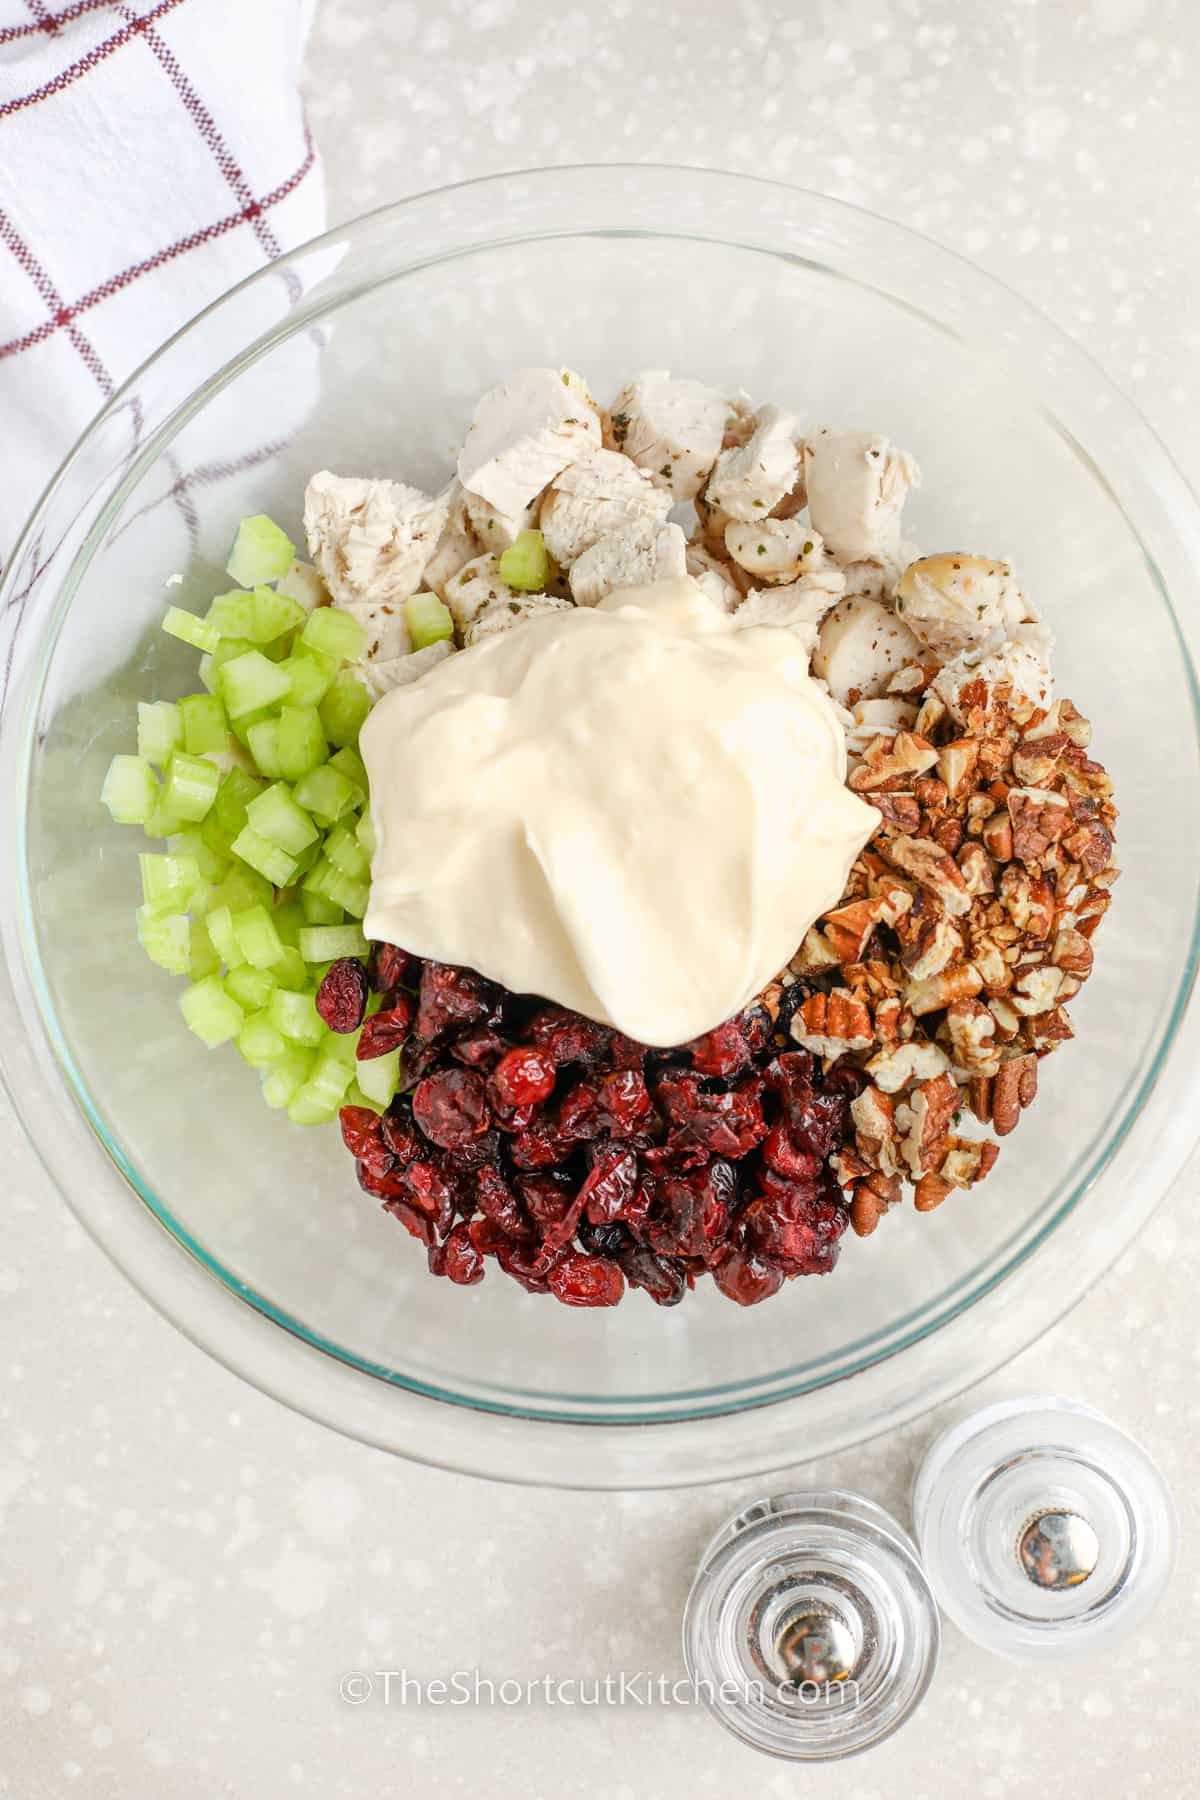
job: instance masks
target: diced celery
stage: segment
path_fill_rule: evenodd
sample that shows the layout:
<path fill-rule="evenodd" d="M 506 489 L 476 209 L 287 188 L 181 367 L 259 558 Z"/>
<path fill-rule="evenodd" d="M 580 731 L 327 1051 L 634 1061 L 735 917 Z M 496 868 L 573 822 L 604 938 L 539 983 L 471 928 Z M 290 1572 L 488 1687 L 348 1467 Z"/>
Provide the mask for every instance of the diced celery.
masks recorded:
<path fill-rule="evenodd" d="M 286 634 L 296 631 L 307 619 L 307 611 L 299 602 L 266 586 L 259 585 L 254 588 L 254 629 L 252 635 L 257 643 L 274 644 Z"/>
<path fill-rule="evenodd" d="M 373 858 L 377 849 L 377 839 L 371 814 L 369 808 L 364 810 L 358 821 L 356 828 L 356 837 L 361 847 L 369 858 Z"/>
<path fill-rule="evenodd" d="M 323 847 L 325 855 L 337 868 L 342 875 L 359 880 L 368 879 L 370 871 L 370 858 L 361 846 L 354 832 L 343 823 L 334 827 L 326 837 Z"/>
<path fill-rule="evenodd" d="M 358 797 L 356 788 L 345 775 L 327 764 L 312 770 L 297 780 L 294 792 L 298 804 L 311 814 L 321 826 L 331 826 L 353 808 Z"/>
<path fill-rule="evenodd" d="M 351 747 L 341 747 L 329 759 L 330 765 L 344 775 L 360 790 L 362 801 L 367 799 L 369 784 L 366 767 L 357 750 Z"/>
<path fill-rule="evenodd" d="M 165 788 L 159 787 L 152 808 L 143 828 L 147 839 L 171 839 L 182 829 L 186 823 L 167 802 Z"/>
<path fill-rule="evenodd" d="M 321 892 L 304 887 L 300 895 L 300 902 L 306 924 L 330 926 L 342 924 L 345 916 L 342 908 Z"/>
<path fill-rule="evenodd" d="M 172 751 L 182 742 L 183 726 L 178 707 L 171 702 L 161 701 L 150 703 L 138 703 L 137 754 L 148 762 L 163 768 L 168 760 Z"/>
<path fill-rule="evenodd" d="M 295 707 L 284 705 L 280 708 L 277 742 L 278 759 L 284 779 L 294 782 L 327 761 L 329 752 L 317 709 L 313 707 Z"/>
<path fill-rule="evenodd" d="M 353 1075 L 352 1067 L 323 1047 L 317 1057 L 307 1081 L 294 1095 L 288 1109 L 289 1117 L 294 1124 L 322 1124 L 333 1118 L 342 1104 Z"/>
<path fill-rule="evenodd" d="M 257 641 L 254 594 L 239 589 L 217 596 L 210 605 L 205 620 L 220 637 L 244 640 L 252 644 Z"/>
<path fill-rule="evenodd" d="M 343 1105 L 353 1106 L 370 1110 L 380 1115 L 386 1111 L 388 1103 L 375 1100 L 363 1090 L 360 1082 L 352 1082 L 343 1099 Z"/>
<path fill-rule="evenodd" d="M 270 996 L 266 1010 L 273 1025 L 287 1038 L 295 1042 L 315 1046 L 321 1042 L 328 1030 L 316 1009 L 314 995 L 307 991 L 300 992 L 277 987 Z"/>
<path fill-rule="evenodd" d="M 145 824 L 151 817 L 159 792 L 157 779 L 149 763 L 140 756 L 118 754 L 112 758 L 101 791 L 101 799 L 115 822 L 126 824 Z"/>
<path fill-rule="evenodd" d="M 233 842 L 233 853 L 276 887 L 288 886 L 295 872 L 294 858 L 261 836 L 248 824 Z"/>
<path fill-rule="evenodd" d="M 230 718 L 235 719 L 254 710 L 273 705 L 285 696 L 290 685 L 287 675 L 258 650 L 251 650 L 224 663 L 220 669 L 219 684 Z"/>
<path fill-rule="evenodd" d="M 243 964 L 229 972 L 225 978 L 226 990 L 250 1013 L 257 1013 L 267 1006 L 271 993 L 277 984 L 273 972 Z"/>
<path fill-rule="evenodd" d="M 319 837 L 301 851 L 295 855 L 296 873 L 293 879 L 293 885 L 317 862 L 321 854 L 321 842 Z"/>
<path fill-rule="evenodd" d="M 519 533 L 514 543 L 502 553 L 499 562 L 499 576 L 506 585 L 518 591 L 536 592 L 544 589 L 550 573 L 550 563 L 543 534 L 535 530 L 524 530 Z"/>
<path fill-rule="evenodd" d="M 222 981 L 216 976 L 210 976 L 184 990 L 179 1003 L 188 1027 L 211 1050 L 237 1036 L 244 1020 L 243 1008 L 225 991 Z"/>
<path fill-rule="evenodd" d="M 207 882 L 215 884 L 223 880 L 231 865 L 231 840 L 210 812 L 199 826 L 190 827 L 181 834 L 178 846 L 182 853 L 196 855 L 202 878 Z"/>
<path fill-rule="evenodd" d="M 307 964 L 346 957 L 363 956 L 367 949 L 367 941 L 360 927 L 356 923 L 342 926 L 310 926 L 301 930 L 299 950 Z"/>
<path fill-rule="evenodd" d="M 334 607 L 322 607 L 309 614 L 298 641 L 306 646 L 339 660 L 351 661 L 362 656 L 367 634 L 354 618 Z"/>
<path fill-rule="evenodd" d="M 313 1089 L 310 1082 L 306 1082 L 294 1095 L 287 1108 L 289 1122 L 303 1126 L 315 1126 L 331 1123 L 336 1116 L 340 1105 L 338 1100 L 330 1101 L 324 1093 Z"/>
<path fill-rule="evenodd" d="M 394 1096 L 399 1086 L 401 1049 L 398 1048 L 379 1057 L 364 1060 L 359 1063 L 356 1071 L 358 1084 L 364 1094 L 381 1106 L 386 1106 Z"/>
<path fill-rule="evenodd" d="M 272 1023 L 264 1010 L 247 1017 L 237 1038 L 237 1048 L 248 1063 L 259 1066 L 275 1062 L 287 1053 L 287 1041 Z"/>
<path fill-rule="evenodd" d="M 165 805 L 183 821 L 194 823 L 204 818 L 210 810 L 219 788 L 221 777 L 217 768 L 205 758 L 191 755 L 175 750 L 167 766 L 164 793 Z"/>
<path fill-rule="evenodd" d="M 329 874 L 325 878 L 322 891 L 328 898 L 341 907 L 353 919 L 362 919 L 369 905 L 370 891 L 369 882 L 352 879 L 331 866 Z"/>
<path fill-rule="evenodd" d="M 303 988 L 310 978 L 310 972 L 297 946 L 286 944 L 283 954 L 270 972 L 278 986 L 296 990 Z"/>
<path fill-rule="evenodd" d="M 215 692 L 217 684 L 217 677 L 213 665 L 213 659 L 210 654 L 206 654 L 201 657 L 198 667 L 199 676 L 205 689 L 211 693 Z"/>
<path fill-rule="evenodd" d="M 223 963 L 231 970 L 243 965 L 246 959 L 233 927 L 233 915 L 227 904 L 211 908 L 205 919 L 210 938 Z"/>
<path fill-rule="evenodd" d="M 336 746 L 352 746 L 357 743 L 361 727 L 369 712 L 371 703 L 365 686 L 352 674 L 344 672 L 338 675 L 320 703 L 319 709 L 323 728 L 327 739 Z"/>
<path fill-rule="evenodd" d="M 302 897 L 305 892 L 327 898 L 331 898 L 326 891 L 326 885 L 329 879 L 337 874 L 336 868 L 324 854 L 323 849 L 321 854 L 306 875 L 302 883 Z"/>
<path fill-rule="evenodd" d="M 166 912 L 144 904 L 136 913 L 137 934 L 140 944 L 151 961 L 173 974 L 185 975 L 190 972 L 190 920 L 185 912 Z"/>
<path fill-rule="evenodd" d="M 217 898 L 219 903 L 228 906 L 231 912 L 237 912 L 260 903 L 267 907 L 272 906 L 274 899 L 274 886 L 267 879 L 241 862 L 235 862 L 228 874 L 221 882 Z"/>
<path fill-rule="evenodd" d="M 181 854 L 160 855 L 143 853 L 139 857 L 143 896 L 147 908 L 161 912 L 186 911 L 189 899 L 201 881 L 199 862 L 193 857 Z"/>
<path fill-rule="evenodd" d="M 285 784 L 277 782 L 250 801 L 246 809 L 247 822 L 256 833 L 295 857 L 318 840 L 320 835 L 310 816 L 296 803 L 291 791 Z"/>
<path fill-rule="evenodd" d="M 405 602 L 405 613 L 414 651 L 425 648 L 437 642 L 453 638 L 454 622 L 449 610 L 435 593 L 422 592 L 410 596 Z"/>
<path fill-rule="evenodd" d="M 219 639 L 216 650 L 212 653 L 211 662 L 212 672 L 219 682 L 220 673 L 226 664 L 254 651 L 256 647 L 251 639 L 228 636 Z"/>
<path fill-rule="evenodd" d="M 259 771 L 271 780 L 279 780 L 283 774 L 279 751 L 279 723 L 277 715 L 257 719 L 250 725 L 247 734 L 248 746 Z"/>
<path fill-rule="evenodd" d="M 188 973 L 193 981 L 198 982 L 220 970 L 221 959 L 212 941 L 207 928 L 207 921 L 192 919 L 190 930 L 190 951 Z"/>
<path fill-rule="evenodd" d="M 176 607 L 170 607 L 162 621 L 162 629 L 170 635 L 206 653 L 214 652 L 219 641 L 218 633 L 206 622 L 195 615 Z"/>
<path fill-rule="evenodd" d="M 301 648 L 279 665 L 289 676 L 290 690 L 286 700 L 293 706 L 317 706 L 330 687 L 336 673 L 337 666 L 333 659 L 321 653 Z"/>
<path fill-rule="evenodd" d="M 272 914 L 276 929 L 285 946 L 298 947 L 298 932 L 306 922 L 299 897 L 277 904 Z"/>
<path fill-rule="evenodd" d="M 245 587 L 275 580 L 287 572 L 295 556 L 295 547 L 284 531 L 266 515 L 256 515 L 241 520 L 226 567 L 227 572 L 234 581 Z"/>
<path fill-rule="evenodd" d="M 358 1028 L 348 1033 L 332 1033 L 323 1041 L 320 1052 L 321 1058 L 329 1058 L 342 1062 L 353 1072 L 357 1065 L 357 1048 L 362 1029 Z"/>
<path fill-rule="evenodd" d="M 224 750 L 228 739 L 228 726 L 224 707 L 219 697 L 207 694 L 187 696 L 180 701 L 178 709 L 183 722 L 184 748 L 189 755 L 202 755 L 206 752 Z"/>
<path fill-rule="evenodd" d="M 270 1065 L 263 1073 L 262 1091 L 265 1104 L 274 1109 L 286 1108 L 307 1079 L 315 1058 L 311 1051 L 293 1049 Z"/>
<path fill-rule="evenodd" d="M 247 824 L 247 803 L 264 791 L 266 784 L 235 765 L 224 777 L 210 816 L 218 824 L 230 843 Z"/>
<path fill-rule="evenodd" d="M 255 906 L 232 916 L 232 925 L 235 937 L 246 961 L 257 969 L 267 969 L 278 962 L 284 947 L 268 910 L 262 906 Z"/>

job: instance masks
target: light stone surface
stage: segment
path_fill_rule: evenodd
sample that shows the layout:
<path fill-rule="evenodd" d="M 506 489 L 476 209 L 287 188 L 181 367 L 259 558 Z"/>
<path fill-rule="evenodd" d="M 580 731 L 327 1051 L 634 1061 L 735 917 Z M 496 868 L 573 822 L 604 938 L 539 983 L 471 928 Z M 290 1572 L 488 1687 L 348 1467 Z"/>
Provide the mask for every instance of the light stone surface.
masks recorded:
<path fill-rule="evenodd" d="M 752 1756 L 691 1709 L 417 1708 L 339 1700 L 343 1672 L 405 1666 L 428 1677 L 477 1666 L 497 1680 L 677 1669 L 679 1608 L 705 1537 L 760 1481 L 664 1495 L 594 1496 L 505 1489 L 388 1460 L 289 1414 L 204 1358 L 145 1305 L 75 1227 L 0 1104 L 5 1230 L 0 1245 L 0 1794 L 19 1800 L 214 1800 L 217 1795 L 355 1800 L 388 1784 L 408 1794 L 606 1800 L 753 1792 L 781 1798 L 818 1783 L 826 1799 L 1124 1800 L 1141 1792 L 1178 1800 L 1197 1792 L 1195 1680 L 1200 1673 L 1195 1296 L 1200 1279 L 1191 1174 L 1159 1213 L 1153 1232 L 1043 1341 L 975 1392 L 978 1400 L 1052 1386 L 1094 1404 L 1140 1437 L 1174 1485 L 1183 1525 L 1183 1555 L 1171 1600 L 1117 1656 L 1030 1674 L 975 1649 L 948 1628 L 940 1674 L 921 1715 L 880 1751 L 809 1777 Z M 1200 24 L 1188 0 L 768 0 L 614 0 L 595 8 L 533 0 L 322 0 L 309 53 L 310 114 L 328 169 L 332 220 L 429 186 L 519 165 L 633 157 L 721 165 L 810 185 L 920 228 L 1017 287 L 1084 344 L 1144 408 L 1194 479 L 1200 476 L 1197 214 L 1200 210 Z M 861 1488 L 899 1510 L 933 1418 L 800 1474 Z"/>

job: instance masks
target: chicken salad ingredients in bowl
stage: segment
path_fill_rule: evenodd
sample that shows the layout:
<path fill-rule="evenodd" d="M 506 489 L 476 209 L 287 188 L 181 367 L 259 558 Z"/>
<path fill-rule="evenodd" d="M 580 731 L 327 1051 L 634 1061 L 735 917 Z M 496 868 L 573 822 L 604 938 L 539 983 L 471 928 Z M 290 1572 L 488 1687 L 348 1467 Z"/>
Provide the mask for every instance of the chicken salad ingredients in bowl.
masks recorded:
<path fill-rule="evenodd" d="M 0 1043 L 6 1083 L 63 1195 L 136 1284 L 195 1340 L 262 1387 L 343 1430 L 409 1455 L 517 1478 L 633 1486 L 778 1466 L 869 1434 L 960 1388 L 1055 1318 L 1144 1223 L 1191 1142 L 1182 1085 L 1191 1050 L 1198 841 L 1187 825 L 1198 789 L 1190 600 L 1199 566 L 1194 506 L 1141 420 L 1067 341 L 983 276 L 908 234 L 831 202 L 735 177 L 602 170 L 546 172 L 414 200 L 334 234 L 220 303 L 150 363 L 80 444 L 4 572 L 3 905 L 7 975 L 22 1028 Z M 455 1294 L 428 1274 L 426 1252 L 358 1185 L 337 1125 L 298 1129 L 228 1044 L 212 1052 L 179 1022 L 183 986 L 148 961 L 130 924 L 143 896 L 134 827 L 112 824 L 96 800 L 113 755 L 134 755 L 136 710 L 201 697 L 200 650 L 161 630 L 168 606 L 199 620 L 248 573 L 224 573 L 237 517 L 277 519 L 308 563 L 300 500 L 315 469 L 402 482 L 434 498 L 446 489 L 479 399 L 513 369 L 578 367 L 613 422 L 632 371 L 668 369 L 726 398 L 735 382 L 792 418 L 806 445 L 828 421 L 878 426 L 923 472 L 905 496 L 899 534 L 926 556 L 965 546 L 1011 577 L 1054 630 L 1059 731 L 1088 759 L 1067 694 L 1089 718 L 1119 801 L 1122 878 L 1085 985 L 1068 1003 L 1075 1040 L 1041 1069 L 1041 1094 L 1005 1136 L 1019 1093 L 991 1090 L 992 1131 L 965 1104 L 948 1137 L 1001 1144 L 987 1179 L 920 1215 L 908 1199 L 913 1120 L 892 1118 L 904 1198 L 868 1238 L 844 1230 L 834 1275 L 785 1281 L 767 1303 L 736 1310 L 709 1277 L 665 1311 L 635 1291 L 619 1307 L 568 1308 L 523 1290 L 488 1256 L 486 1278 Z M 799 982 L 819 1004 L 784 1054 L 812 1057 L 819 1094 L 846 992 L 886 1026 L 888 994 L 870 990 L 873 963 L 906 992 L 918 936 L 882 919 L 856 962 L 863 915 L 829 916 L 917 879 L 868 838 L 804 952 L 835 958 Z M 976 838 L 981 762 L 955 793 L 962 737 L 1016 758 L 1025 724 L 926 719 L 934 765 L 874 794 L 920 794 L 887 840 L 955 836 L 981 844 L 1001 882 L 1009 860 L 1000 822 Z M 362 652 L 318 646 L 349 709 L 316 769 L 320 853 L 353 885 L 371 853 L 345 821 L 364 812 L 349 757 L 322 772 L 403 689 L 375 697 L 348 667 Z M 764 609 L 792 582 L 752 579 L 730 548 L 695 516 L 695 499 L 671 494 L 689 577 L 757 589 Z M 914 732 L 925 691 L 886 692 L 839 700 L 852 780 L 876 738 Z M 496 499 L 471 524 L 475 556 L 506 557 L 505 586 L 562 601 L 532 542 L 485 542 Z M 309 691 L 267 701 L 248 665 L 250 697 L 295 770 L 317 747 L 303 720 L 282 729 L 282 707 L 332 709 Z M 841 1167 L 861 1223 L 892 1177 L 856 1126 L 852 1149 L 870 1168 Z M 954 1045 L 915 1013 L 914 1041 L 965 1068 Z M 797 539 L 773 529 L 760 562 L 785 575 Z M 301 956 L 309 1022 L 346 1049 L 315 1008 L 319 970 Z M 290 933 L 354 928 L 355 913 L 332 921 L 283 916 Z M 1061 752 L 1050 783 L 1069 801 L 1077 758 Z M 183 765 L 180 793 L 196 807 L 208 778 Z M 889 631 L 902 671 L 904 611 L 888 603 Z M 833 527 L 824 551 L 841 568 L 854 548 Z M 264 972 L 235 973 L 256 1012 Z M 990 778 L 1011 790 L 1043 784 L 1004 770 Z M 886 1049 L 875 1038 L 847 1055 L 865 1065 Z M 886 595 L 840 592 L 832 613 Z M 351 1055 L 349 1094 L 373 1061 Z M 440 653 L 437 678 L 475 651 Z M 542 615 L 547 630 L 576 615 L 559 605 Z M 191 707 L 194 746 L 212 718 Z M 616 1069 L 559 1074 L 571 1086 Z M 1019 960 L 1039 944 L 1022 922 Z M 947 970 L 982 954 L 966 941 Z M 849 790 L 880 816 L 870 785 Z M 256 956 L 274 948 L 246 922 Z M 640 236 L 629 237 L 631 182 Z"/>
<path fill-rule="evenodd" d="M 115 756 L 104 789 L 113 817 L 170 840 L 166 856 L 143 856 L 139 936 L 152 961 L 191 977 L 183 1017 L 209 1049 L 231 1040 L 294 1125 L 339 1121 L 361 1188 L 425 1247 L 430 1273 L 474 1287 L 491 1261 L 525 1288 L 579 1308 L 616 1306 L 630 1285 L 671 1307 L 704 1275 L 739 1305 L 757 1304 L 800 1275 L 830 1272 L 847 1224 L 868 1237 L 910 1181 L 919 1213 L 987 1176 L 1007 1135 L 1036 1094 L 1038 1061 L 1074 1034 L 1064 1006 L 1083 986 L 1114 878 L 1112 782 L 1088 756 L 1089 724 L 1053 691 L 1050 636 L 1007 565 L 963 551 L 922 557 L 901 536 L 903 499 L 921 477 L 915 459 L 875 433 L 834 430 L 658 370 L 628 380 L 606 414 L 572 369 L 522 369 L 479 400 L 451 481 L 434 495 L 390 478 L 313 475 L 304 495 L 308 564 L 270 518 L 243 520 L 226 568 L 242 582 L 199 617 L 171 608 L 166 630 L 203 650 L 204 693 L 139 708 L 139 756 Z M 690 539 L 668 513 L 694 500 Z"/>

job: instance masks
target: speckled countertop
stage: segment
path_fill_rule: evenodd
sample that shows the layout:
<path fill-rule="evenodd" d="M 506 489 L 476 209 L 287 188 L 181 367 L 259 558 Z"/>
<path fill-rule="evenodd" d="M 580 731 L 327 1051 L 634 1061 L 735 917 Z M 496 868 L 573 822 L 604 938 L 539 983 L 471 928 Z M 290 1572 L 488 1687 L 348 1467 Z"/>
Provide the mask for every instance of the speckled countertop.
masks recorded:
<path fill-rule="evenodd" d="M 814 1778 L 752 1757 L 693 1710 L 348 1706 L 338 1695 L 348 1669 L 479 1667 L 499 1679 L 677 1668 L 679 1606 L 706 1535 L 756 1483 L 664 1495 L 595 1496 L 509 1490 L 390 1461 L 290 1415 L 208 1361 L 151 1312 L 78 1231 L 1 1109 L 6 1228 L 0 1246 L 0 1793 L 21 1800 L 213 1800 L 216 1795 L 350 1800 L 392 1784 L 406 1793 L 629 1800 L 741 1789 L 788 1796 L 817 1779 L 829 1800 L 1074 1797 L 1188 1796 L 1196 1792 L 1197 1504 L 1194 1174 L 1184 1178 L 1149 1234 L 1063 1324 L 978 1392 L 980 1398 L 1055 1386 L 1093 1403 L 1139 1434 L 1175 1487 L 1185 1535 L 1173 1597 L 1117 1657 L 1031 1675 L 976 1650 L 948 1629 L 938 1682 L 919 1717 L 886 1747 Z M 1193 299 L 1200 283 L 1200 22 L 1189 0 L 711 0 L 612 0 L 598 9 L 533 0 L 322 0 L 309 53 L 310 114 L 327 166 L 332 221 L 420 188 L 522 164 L 632 158 L 711 164 L 786 178 L 878 210 L 970 255 L 1036 302 L 1092 351 L 1150 415 L 1194 481 L 1200 481 L 1200 336 Z M 937 1421 L 929 1420 L 824 1464 L 821 1473 L 902 1509 L 914 1463 Z"/>

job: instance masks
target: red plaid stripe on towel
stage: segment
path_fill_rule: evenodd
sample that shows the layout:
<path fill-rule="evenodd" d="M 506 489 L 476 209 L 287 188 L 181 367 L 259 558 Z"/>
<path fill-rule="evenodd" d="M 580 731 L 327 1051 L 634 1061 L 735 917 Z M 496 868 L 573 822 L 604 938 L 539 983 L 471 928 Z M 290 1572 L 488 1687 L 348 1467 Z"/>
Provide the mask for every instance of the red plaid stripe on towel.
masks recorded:
<path fill-rule="evenodd" d="M 85 424 L 127 375 L 178 327 L 237 280 L 323 229 L 325 195 L 297 89 L 310 0 L 80 0 L 55 10 L 40 0 L 0 0 L 0 461 L 0 563 L 7 556 L 41 489 Z"/>

